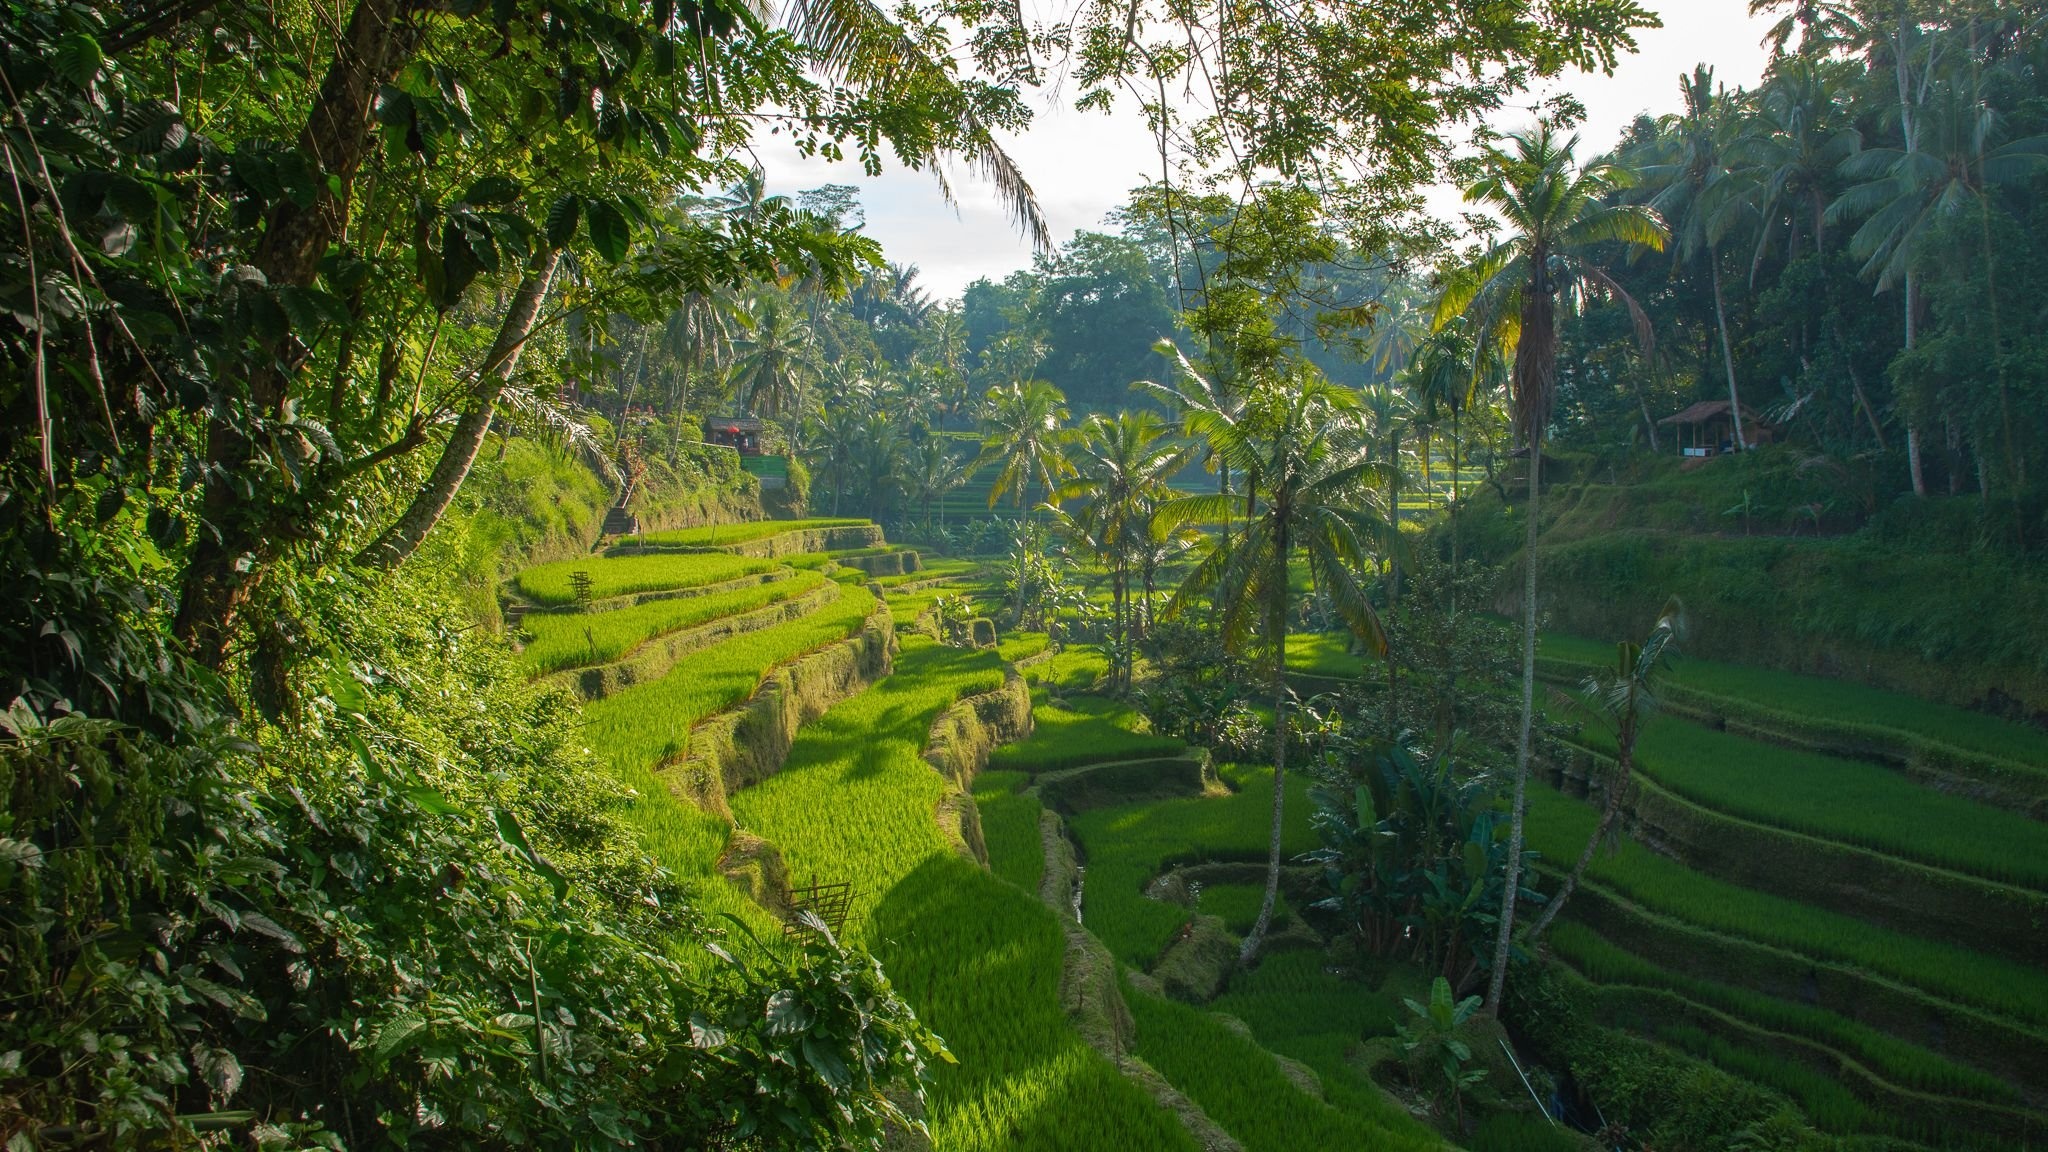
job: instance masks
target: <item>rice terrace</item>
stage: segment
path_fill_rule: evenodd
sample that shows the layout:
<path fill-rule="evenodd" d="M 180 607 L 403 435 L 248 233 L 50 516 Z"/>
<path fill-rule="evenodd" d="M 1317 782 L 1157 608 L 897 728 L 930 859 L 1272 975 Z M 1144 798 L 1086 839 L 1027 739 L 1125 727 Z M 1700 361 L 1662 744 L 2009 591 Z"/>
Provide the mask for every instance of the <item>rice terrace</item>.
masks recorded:
<path fill-rule="evenodd" d="M 1544 0 L 990 4 L 962 0 L 0 1 L 0 405 L 0 793 L 0 1142 L 7 1152 L 710 1149 L 767 1152 L 1986 1152 L 2048 1150 L 2048 90 L 2048 0 Z"/>

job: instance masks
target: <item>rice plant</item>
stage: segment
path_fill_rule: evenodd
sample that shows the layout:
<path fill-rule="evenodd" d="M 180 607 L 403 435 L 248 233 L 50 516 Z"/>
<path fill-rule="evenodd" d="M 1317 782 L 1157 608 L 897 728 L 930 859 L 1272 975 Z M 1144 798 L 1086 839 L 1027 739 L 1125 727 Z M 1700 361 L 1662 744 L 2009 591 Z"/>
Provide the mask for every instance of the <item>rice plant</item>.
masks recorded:
<path fill-rule="evenodd" d="M 1256 919 L 1263 901 L 1264 889 L 1263 884 L 1210 884 L 1202 886 L 1195 906 L 1198 913 L 1220 917 L 1230 931 L 1241 935 L 1249 931 Z M 1277 898 L 1271 922 L 1272 929 L 1278 931 L 1292 922 L 1292 911 L 1284 896 Z"/>
<path fill-rule="evenodd" d="M 585 707 L 586 733 L 590 746 L 619 766 L 655 765 L 678 758 L 685 752 L 690 729 L 704 718 L 745 701 L 773 667 L 857 633 L 876 606 L 873 597 L 862 589 L 848 589 L 834 602 L 809 615 L 765 629 L 739 635 L 696 652 L 661 679 L 621 690 Z"/>
<path fill-rule="evenodd" d="M 1175 754 L 1185 747 L 1180 741 L 1142 731 L 1142 718 L 1127 705 L 1101 697 L 1074 697 L 1057 706 L 1040 694 L 1034 696 L 1034 731 L 1029 738 L 1003 747 L 991 759 L 991 767 L 1035 773 L 1113 761 Z"/>
<path fill-rule="evenodd" d="M 823 575 L 812 572 L 799 572 L 790 578 L 702 596 L 656 601 L 607 612 L 527 615 L 522 626 L 533 637 L 521 655 L 526 666 L 535 676 L 564 669 L 612 662 L 655 637 L 799 597 L 827 583 Z"/>
<path fill-rule="evenodd" d="M 1684 798 L 1714 809 L 1768 825 L 1793 830 L 1988 879 L 2048 890 L 2048 824 L 1926 787 L 1884 767 L 1747 739 L 1665 715 L 1646 726 L 1636 747 L 1637 769 Z M 1611 756 L 1614 746 L 1610 731 L 1589 725 L 1579 738 Z"/>
<path fill-rule="evenodd" d="M 1147 968 L 1193 913 L 1185 905 L 1147 898 L 1145 888 L 1172 864 L 1197 861 L 1264 861 L 1267 852 L 1272 790 L 1270 767 L 1225 765 L 1220 774 L 1238 790 L 1227 797 L 1196 797 L 1125 805 L 1078 813 L 1068 824 L 1086 855 L 1087 871 L 1083 905 L 1083 920 L 1121 962 Z M 1290 778 L 1283 843 L 1290 856 L 1315 846 L 1309 824 L 1305 776 Z"/>
<path fill-rule="evenodd" d="M 999 879 L 958 854 L 941 835 L 932 814 L 947 785 L 920 755 L 931 723 L 956 698 L 999 685 L 1002 671 L 996 654 L 952 649 L 915 635 L 905 637 L 894 674 L 868 691 L 842 702 L 801 732 L 782 772 L 732 800 L 739 825 L 779 846 L 794 880 L 849 880 L 858 891 L 845 934 L 881 958 L 895 986 L 947 1043 L 958 1062 L 937 1070 L 928 1116 L 937 1147 L 958 1152 L 1114 1149 L 1120 1152 L 1191 1151 L 1194 1143 L 1174 1119 L 1082 1041 L 1067 1022 L 1059 995 L 1065 943 L 1055 914 L 1022 889 Z"/>
<path fill-rule="evenodd" d="M 1348 633 L 1301 633 L 1288 635 L 1287 664 L 1289 671 L 1321 677 L 1344 679 L 1357 678 L 1365 672 L 1367 657 L 1351 651 L 1352 640 Z"/>
<path fill-rule="evenodd" d="M 1662 989 L 1773 1031 L 1807 1037 L 1858 1061 L 1884 1079 L 1904 1087 L 2002 1102 L 2017 1101 L 2018 1091 L 2006 1081 L 1827 1010 L 1667 970 L 1624 950 L 1585 926 L 1562 919 L 1547 938 L 1551 947 L 1583 975 L 1599 984 Z"/>
<path fill-rule="evenodd" d="M 1036 797 L 1022 791 L 1029 782 L 1029 776 L 1021 772 L 985 771 L 975 779 L 973 793 L 992 872 L 1028 893 L 1037 894 L 1044 874 L 1044 852 L 1039 829 L 1041 806 Z"/>
<path fill-rule="evenodd" d="M 1760 708 L 1814 723 L 1905 734 L 2048 772 L 2048 737 L 2034 729 L 1979 713 L 1847 681 L 1688 657 L 1674 662 L 1669 674 L 1671 683 L 1739 705 Z M 1585 665 L 1604 665 L 1613 661 L 1613 645 L 1574 636 L 1550 633 L 1543 638 L 1541 652 L 1545 659 Z"/>
<path fill-rule="evenodd" d="M 684 547 L 716 547 L 748 542 L 786 533 L 811 529 L 866 526 L 873 522 L 857 518 L 813 518 L 798 520 L 771 520 L 729 524 L 722 524 L 641 534 L 633 539 L 650 545 Z"/>
<path fill-rule="evenodd" d="M 1200 1009 L 1127 988 L 1126 997 L 1137 1025 L 1136 1052 L 1252 1152 L 1298 1152 L 1302 1149 L 1440 1150 L 1443 1139 L 1389 1103 L 1373 1115 L 1334 1107 L 1307 1094 L 1286 1077 L 1269 1052 Z"/>
<path fill-rule="evenodd" d="M 1818 960 L 1847 964 L 1951 1000 L 2009 1015 L 2035 1025 L 2048 1024 L 2048 972 L 1952 945 L 1893 932 L 1854 918 L 1730 884 L 1690 870 L 1631 841 L 1624 841 L 1616 852 L 1595 859 L 1588 878 L 1653 912 L 1734 937 L 1775 945 Z M 1576 858 L 1598 817 L 1589 805 L 1543 787 L 1529 792 L 1528 844 L 1552 862 Z"/>
<path fill-rule="evenodd" d="M 590 598 L 599 600 L 639 593 L 696 587 L 774 570 L 780 565 L 777 561 L 720 554 L 643 554 L 620 556 L 593 556 L 542 564 L 520 571 L 514 583 L 522 595 L 543 606 L 566 606 L 578 600 L 571 576 L 580 571 L 590 576 Z"/>
<path fill-rule="evenodd" d="M 1487 1119 L 1479 1125 L 1470 1140 L 1470 1152 L 1583 1152 L 1585 1145 L 1568 1130 L 1563 1130 L 1544 1118 L 1524 1113 L 1501 1113 Z"/>

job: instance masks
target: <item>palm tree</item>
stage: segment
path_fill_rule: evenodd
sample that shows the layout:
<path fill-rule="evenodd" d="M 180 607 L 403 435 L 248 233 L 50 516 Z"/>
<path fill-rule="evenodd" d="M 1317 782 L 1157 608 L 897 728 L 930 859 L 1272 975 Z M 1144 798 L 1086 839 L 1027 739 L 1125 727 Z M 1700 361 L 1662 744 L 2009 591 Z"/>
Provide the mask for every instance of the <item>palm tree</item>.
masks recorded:
<path fill-rule="evenodd" d="M 1850 252 L 1866 259 L 1862 274 L 1875 280 L 1879 292 L 1902 280 L 1911 294 L 1916 262 L 1939 223 L 1970 211 L 1980 225 L 1987 280 L 1987 302 L 1993 337 L 1992 360 L 2001 364 L 1995 254 L 1990 229 L 1991 192 L 1998 187 L 2023 184 L 2048 168 L 2048 137 L 2038 136 L 1997 144 L 1999 122 L 1974 94 L 1958 85 L 1943 85 L 1918 110 L 1906 149 L 1868 148 L 1843 162 L 1842 173 L 1860 182 L 1845 190 L 1826 212 L 1829 220 L 1863 219 L 1850 241 Z M 2018 458 L 2009 413 L 2008 383 L 2002 369 L 1998 377 L 2008 467 Z M 1914 317 L 1907 312 L 1904 346 L 1911 351 L 1915 341 Z M 1925 494 L 1915 449 L 1912 465 L 1916 494 Z"/>
<path fill-rule="evenodd" d="M 924 528 L 928 535 L 932 527 L 931 510 L 936 501 L 940 507 L 940 526 L 944 524 L 943 499 L 965 483 L 969 473 L 966 461 L 950 450 L 948 439 L 928 431 L 908 458 L 909 472 L 906 480 L 910 494 L 920 501 Z"/>
<path fill-rule="evenodd" d="M 1512 232 L 1467 265 L 1448 273 L 1436 316 L 1439 328 L 1470 312 L 1477 339 L 1510 341 L 1515 349 L 1510 381 L 1515 428 L 1526 449 L 1528 489 L 1523 598 L 1522 704 L 1511 810 L 1505 893 L 1490 979 L 1488 1010 L 1497 1014 L 1505 984 L 1524 842 L 1524 812 L 1534 708 L 1536 624 L 1536 577 L 1542 445 L 1552 406 L 1556 355 L 1556 310 L 1561 292 L 1569 304 L 1590 294 L 1615 296 L 1626 302 L 1636 317 L 1639 337 L 1647 340 L 1647 322 L 1631 298 L 1586 257 L 1593 245 L 1615 242 L 1661 250 L 1669 234 L 1655 213 L 1641 206 L 1608 204 L 1609 194 L 1633 183 L 1632 173 L 1602 160 L 1580 167 L 1575 158 L 1576 137 L 1561 139 L 1549 125 L 1509 136 L 1509 149 L 1490 148 L 1485 158 L 1488 174 L 1465 190 L 1466 200 L 1486 205 L 1503 217 Z"/>
<path fill-rule="evenodd" d="M 1021 514 L 1029 509 L 1034 486 L 1049 492 L 1069 474 L 1069 464 L 1060 450 L 1068 413 L 1063 392 L 1044 380 L 1030 380 L 989 389 L 985 399 L 983 447 L 973 466 L 974 471 L 997 461 L 1002 464 L 988 496 L 991 509 L 1006 495 L 1011 497 Z"/>
<path fill-rule="evenodd" d="M 1661 187 L 1649 204 L 1664 220 L 1675 221 L 1679 262 L 1691 262 L 1703 254 L 1708 267 L 1737 448 L 1746 451 L 1747 446 L 1729 336 L 1719 258 L 1719 244 L 1748 207 L 1721 153 L 1732 133 L 1731 98 L 1714 87 L 1712 68 L 1702 64 L 1688 77 L 1679 78 L 1685 110 L 1681 116 L 1669 117 L 1638 173 L 1646 184 Z"/>
<path fill-rule="evenodd" d="M 801 415 L 802 396 L 808 384 L 823 371 L 814 347 L 812 328 L 783 296 L 769 291 L 755 301 L 753 330 L 735 342 L 737 352 L 732 369 L 736 392 L 747 412 L 764 416 Z"/>
<path fill-rule="evenodd" d="M 1646 641 L 1640 645 L 1624 640 L 1617 647 L 1616 662 L 1610 673 L 1589 675 L 1582 683 L 1583 699 L 1575 703 L 1612 729 L 1617 745 L 1616 769 L 1607 783 L 1601 818 L 1575 866 L 1528 935 L 1532 946 L 1560 912 L 1578 885 L 1600 845 L 1605 842 L 1613 828 L 1633 775 L 1634 749 L 1642 727 L 1658 705 L 1653 681 L 1683 627 L 1683 607 L 1675 598 L 1668 602 Z"/>
<path fill-rule="evenodd" d="M 1280 874 L 1288 741 L 1286 634 L 1295 606 L 1290 584 L 1290 562 L 1304 557 L 1313 587 L 1327 598 L 1354 634 L 1376 652 L 1386 653 L 1385 633 L 1369 601 L 1361 573 L 1372 563 L 1373 544 L 1386 540 L 1385 522 L 1359 509 L 1359 493 L 1376 468 L 1347 438 L 1357 394 L 1329 383 L 1304 362 L 1282 377 L 1258 381 L 1245 397 L 1242 413 L 1234 418 L 1215 412 L 1189 412 L 1187 424 L 1217 458 L 1251 480 L 1254 508 L 1239 534 L 1216 536 L 1166 607 L 1172 614 L 1200 600 L 1214 606 L 1226 646 L 1241 652 L 1256 643 L 1269 654 L 1274 713 L 1274 789 L 1266 886 L 1258 918 L 1241 948 L 1241 961 L 1256 957 L 1271 921 Z M 1190 525 L 1219 523 L 1233 514 L 1233 498 L 1222 493 L 1169 500 L 1155 514 L 1153 532 L 1161 538 Z"/>
<path fill-rule="evenodd" d="M 1751 281 L 1777 238 L 1782 234 L 1787 257 L 1797 257 L 1803 239 L 1810 238 L 1815 253 L 1824 250 L 1830 185 L 1840 164 L 1860 148 L 1860 135 L 1852 126 L 1838 124 L 1844 106 L 1838 95 L 1837 63 L 1797 58 L 1778 67 L 1760 94 L 1757 114 L 1739 127 L 1726 152 L 1759 227 L 1751 264 Z"/>
<path fill-rule="evenodd" d="M 1133 382 L 1132 389 L 1159 402 L 1170 411 L 1179 413 L 1183 432 L 1199 441 L 1206 437 L 1196 429 L 1224 427 L 1234 423 L 1243 411 L 1245 400 L 1243 393 L 1200 371 L 1172 340 L 1163 339 L 1154 344 L 1154 350 L 1168 359 L 1173 372 L 1171 385 L 1145 380 Z M 1218 495 L 1229 497 L 1230 491 L 1231 461 L 1211 451 L 1204 464 L 1218 474 Z M 1227 512 L 1222 522 L 1223 533 L 1227 536 L 1230 530 L 1230 518 Z"/>
<path fill-rule="evenodd" d="M 1185 462 L 1186 447 L 1167 441 L 1168 428 L 1154 412 L 1140 411 L 1092 417 L 1069 443 L 1068 457 L 1073 476 L 1051 497 L 1053 503 L 1079 502 L 1072 520 L 1101 560 L 1110 566 L 1112 577 L 1112 616 L 1117 664 L 1112 670 L 1112 688 L 1129 688 L 1134 635 L 1131 573 L 1138 537 L 1150 535 L 1150 512 L 1167 491 L 1167 478 Z"/>

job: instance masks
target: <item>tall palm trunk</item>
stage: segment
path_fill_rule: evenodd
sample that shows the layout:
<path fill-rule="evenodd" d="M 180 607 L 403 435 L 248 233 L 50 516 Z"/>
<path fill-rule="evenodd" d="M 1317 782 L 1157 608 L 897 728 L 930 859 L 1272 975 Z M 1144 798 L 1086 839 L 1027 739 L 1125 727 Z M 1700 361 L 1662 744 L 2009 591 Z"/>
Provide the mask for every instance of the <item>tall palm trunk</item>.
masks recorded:
<path fill-rule="evenodd" d="M 398 566 L 412 554 L 445 513 L 471 469 L 492 422 L 494 406 L 515 370 L 533 330 L 560 260 L 560 250 L 550 250 L 530 267 L 515 293 L 471 395 L 469 409 L 463 413 L 425 485 L 393 525 L 357 557 L 359 563 L 387 570 Z"/>
<path fill-rule="evenodd" d="M 1511 805 L 1509 847 L 1498 932 L 1496 940 L 1487 1001 L 1488 1012 L 1498 1017 L 1511 953 L 1516 896 L 1519 890 L 1525 831 L 1525 806 L 1532 738 L 1536 640 L 1536 564 L 1540 491 L 1541 435 L 1532 424 L 1529 435 L 1528 506 L 1524 561 L 1521 713 L 1518 732 L 1516 766 Z"/>
<path fill-rule="evenodd" d="M 1927 494 L 1920 448 L 1920 439 L 1916 419 L 1909 414 L 1907 422 L 1907 451 L 1910 477 L 1915 497 L 1923 497 Z M 1904 348 L 1909 353 L 1915 348 L 1916 338 L 1914 311 L 1915 277 L 1912 271 L 1908 269 L 1904 283 Z"/>
<path fill-rule="evenodd" d="M 1600 845 L 1605 842 L 1619 815 L 1621 802 L 1632 779 L 1633 737 L 1619 748 L 1615 778 L 1609 783 L 1600 820 L 1572 870 L 1529 933 L 1529 942 L 1533 946 L 1559 914 L 1581 881 Z"/>
<path fill-rule="evenodd" d="M 1715 250 L 1710 245 L 1708 252 L 1718 328 L 1730 401 L 1735 440 L 1738 450 L 1746 451 L 1748 446 L 1746 442 L 1728 331 L 1722 284 Z"/>
<path fill-rule="evenodd" d="M 1287 718 L 1288 692 L 1285 675 L 1286 642 L 1285 613 L 1283 609 L 1280 626 L 1276 631 L 1273 685 L 1275 716 L 1274 726 L 1275 754 L 1268 862 L 1265 886 L 1259 913 L 1252 929 L 1240 948 L 1240 963 L 1248 963 L 1257 956 L 1269 928 L 1276 903 L 1281 864 L 1288 739 Z"/>

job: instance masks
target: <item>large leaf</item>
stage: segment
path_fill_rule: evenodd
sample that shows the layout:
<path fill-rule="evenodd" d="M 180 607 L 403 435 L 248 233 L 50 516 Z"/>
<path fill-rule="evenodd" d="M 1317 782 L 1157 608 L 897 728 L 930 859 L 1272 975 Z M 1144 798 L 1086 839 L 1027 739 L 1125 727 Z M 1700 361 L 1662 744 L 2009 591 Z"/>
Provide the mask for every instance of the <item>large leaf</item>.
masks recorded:
<path fill-rule="evenodd" d="M 616 264 L 623 260 L 627 252 L 630 236 L 629 226 L 624 216 L 615 205 L 607 201 L 593 200 L 588 205 L 585 213 L 591 242 L 599 255 L 609 262 Z"/>
<path fill-rule="evenodd" d="M 551 883 L 558 901 L 566 896 L 568 886 L 566 878 L 552 863 L 534 850 L 516 819 L 511 813 L 501 809 L 493 809 L 492 814 L 498 838 L 503 845 Z"/>
<path fill-rule="evenodd" d="M 581 206 L 579 197 L 573 193 L 566 193 L 554 202 L 547 211 L 544 221 L 544 231 L 549 247 L 558 249 L 564 247 L 573 236 L 579 221 Z"/>

